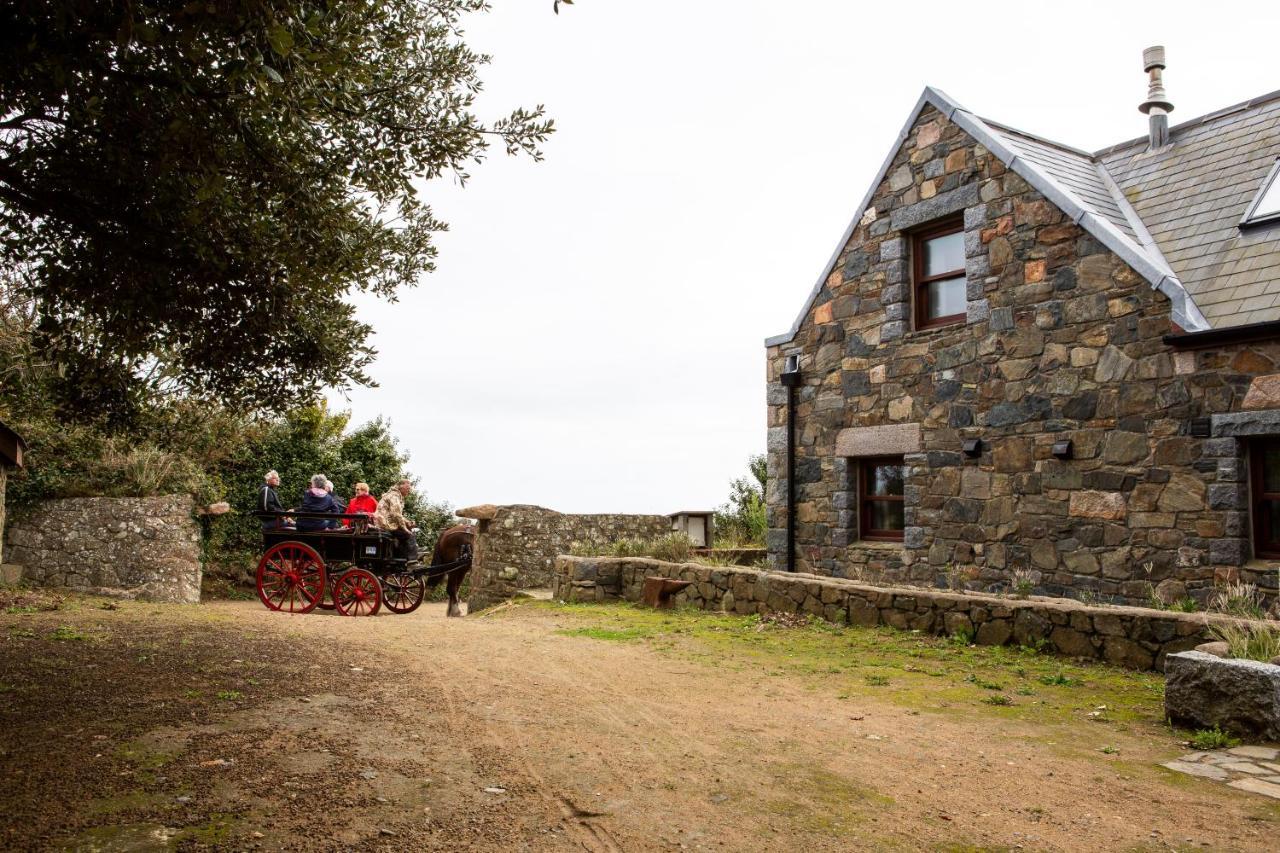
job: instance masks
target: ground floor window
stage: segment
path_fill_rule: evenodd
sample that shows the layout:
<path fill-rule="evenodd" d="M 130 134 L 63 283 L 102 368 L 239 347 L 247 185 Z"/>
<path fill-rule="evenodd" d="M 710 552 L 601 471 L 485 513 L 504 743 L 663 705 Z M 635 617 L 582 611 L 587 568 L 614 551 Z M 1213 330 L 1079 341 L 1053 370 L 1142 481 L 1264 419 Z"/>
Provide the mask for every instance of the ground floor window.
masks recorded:
<path fill-rule="evenodd" d="M 903 539 L 904 519 L 904 487 L 905 469 L 903 457 L 880 457 L 861 460 L 860 508 L 861 512 L 860 538 L 866 540 L 898 541 Z"/>
<path fill-rule="evenodd" d="M 1250 464 L 1252 483 L 1251 492 L 1255 557 L 1280 558 L 1280 438 L 1257 439 L 1250 447 Z"/>

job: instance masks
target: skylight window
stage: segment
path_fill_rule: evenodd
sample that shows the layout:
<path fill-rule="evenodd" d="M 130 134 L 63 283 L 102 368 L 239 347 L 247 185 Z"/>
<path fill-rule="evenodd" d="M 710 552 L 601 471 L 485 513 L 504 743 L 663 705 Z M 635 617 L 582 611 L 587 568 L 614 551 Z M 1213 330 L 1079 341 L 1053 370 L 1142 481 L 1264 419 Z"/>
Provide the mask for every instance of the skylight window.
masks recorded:
<path fill-rule="evenodd" d="M 1258 193 L 1253 200 L 1240 224 L 1242 226 L 1274 221 L 1280 221 L 1280 159 L 1273 166 Z"/>

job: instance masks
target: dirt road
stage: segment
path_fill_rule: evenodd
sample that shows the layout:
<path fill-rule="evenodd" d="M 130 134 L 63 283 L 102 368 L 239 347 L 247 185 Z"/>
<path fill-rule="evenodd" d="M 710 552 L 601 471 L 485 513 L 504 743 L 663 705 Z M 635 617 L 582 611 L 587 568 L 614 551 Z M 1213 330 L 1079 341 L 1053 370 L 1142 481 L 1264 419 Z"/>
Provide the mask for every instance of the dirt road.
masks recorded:
<path fill-rule="evenodd" d="M 992 713 L 968 714 L 923 695 L 917 703 L 881 698 L 874 686 L 836 695 L 823 672 L 796 672 L 729 652 L 714 654 L 678 631 L 659 642 L 611 642 L 594 637 L 590 614 L 547 607 L 514 607 L 483 618 L 445 619 L 439 604 L 409 616 L 351 619 L 322 614 L 292 617 L 267 612 L 254 601 L 185 608 L 126 605 L 108 612 L 86 602 L 70 610 L 1 616 L 6 642 L 0 664 L 0 714 L 6 847 L 16 849 L 270 849 L 697 850 L 1023 849 L 1054 850 L 1274 849 L 1280 810 L 1265 800 L 1154 767 L 1179 753 L 1176 736 L 1151 724 L 1112 727 L 1105 752 L 1079 743 L 1081 730 Z"/>

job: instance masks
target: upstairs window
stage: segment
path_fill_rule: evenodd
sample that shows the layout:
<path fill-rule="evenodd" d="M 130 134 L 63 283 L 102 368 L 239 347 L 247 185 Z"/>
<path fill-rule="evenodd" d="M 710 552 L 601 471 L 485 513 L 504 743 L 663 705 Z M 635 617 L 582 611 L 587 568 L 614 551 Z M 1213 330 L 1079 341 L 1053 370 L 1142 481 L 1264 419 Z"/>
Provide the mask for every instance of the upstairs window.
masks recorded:
<path fill-rule="evenodd" d="M 860 539 L 874 541 L 899 541 L 903 540 L 904 518 L 904 489 L 905 469 L 903 457 L 882 457 L 861 460 L 861 479 L 860 498 L 861 520 Z"/>
<path fill-rule="evenodd" d="M 958 218 L 917 233 L 913 237 L 913 252 L 916 318 L 916 328 L 925 328 L 964 321 L 966 314 L 966 291 L 963 223 Z"/>
<path fill-rule="evenodd" d="M 1248 208 L 1240 224 L 1241 227 L 1263 223 L 1280 221 L 1280 160 L 1277 160 L 1268 174 L 1257 194 Z"/>

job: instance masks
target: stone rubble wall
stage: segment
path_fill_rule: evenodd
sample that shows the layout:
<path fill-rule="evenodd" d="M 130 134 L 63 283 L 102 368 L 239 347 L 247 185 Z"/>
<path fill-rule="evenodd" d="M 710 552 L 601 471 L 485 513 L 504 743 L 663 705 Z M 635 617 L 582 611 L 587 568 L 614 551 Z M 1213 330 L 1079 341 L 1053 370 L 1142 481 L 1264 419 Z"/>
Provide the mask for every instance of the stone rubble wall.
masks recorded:
<path fill-rule="evenodd" d="M 506 600 L 526 590 L 549 588 L 552 584 L 556 556 L 569 551 L 576 544 L 610 543 L 623 539 L 654 539 L 671 533 L 671 519 L 661 515 L 591 514 L 567 514 L 532 505 L 485 506 L 458 510 L 458 516 L 475 519 L 478 523 L 470 581 L 469 610 L 475 611 Z"/>
<path fill-rule="evenodd" d="M 1206 626 L 1225 617 L 1128 607 L 1091 607 L 1069 599 L 1038 598 L 1016 599 L 931 589 L 882 587 L 818 575 L 764 571 L 742 568 L 669 563 L 643 558 L 557 557 L 553 597 L 567 602 L 639 601 L 645 576 L 658 576 L 694 582 L 674 598 L 675 603 L 741 614 L 788 612 L 809 614 L 837 624 L 872 627 L 881 625 L 936 634 L 969 634 L 978 645 L 1046 644 L 1056 652 L 1067 656 L 1093 658 L 1135 669 L 1163 669 L 1166 655 L 1190 649 L 1205 641 Z"/>
<path fill-rule="evenodd" d="M 1096 598 L 1114 603 L 1143 604 L 1161 582 L 1203 603 L 1223 581 L 1243 578 L 1276 595 L 1278 561 L 1250 559 L 1246 445 L 1251 435 L 1280 435 L 1280 342 L 1268 341 L 1177 351 L 1162 340 L 1173 329 L 1166 298 L 959 127 L 928 106 L 909 130 L 882 184 L 874 189 L 868 216 L 858 224 L 793 340 L 767 349 L 769 551 L 773 567 L 786 564 L 787 390 L 779 379 L 787 356 L 799 354 L 803 383 L 796 391 L 797 444 L 795 472 L 796 570 L 879 582 L 947 587 L 948 570 L 959 566 L 973 590 L 1009 589 L 1015 571 L 1031 578 L 1037 594 Z M 963 216 L 967 305 L 966 321 L 934 328 L 912 328 L 911 230 L 947 215 Z M 905 456 L 905 540 L 897 545 L 861 541 L 858 528 L 858 459 L 876 451 Z M 1054 458 L 1053 444 L 1069 439 L 1074 447 L 1071 459 Z M 970 459 L 960 451 L 964 439 L 979 439 L 980 454 Z M 886 451 L 874 438 L 885 428 L 900 446 Z M 1212 419 L 1212 434 L 1191 428 L 1196 419 Z"/>
<path fill-rule="evenodd" d="M 16 582 L 21 579 L 18 570 L 4 566 L 3 549 L 6 516 L 5 509 L 5 493 L 7 477 L 7 470 L 4 465 L 0 463 L 0 581 L 7 584 Z"/>
<path fill-rule="evenodd" d="M 76 498 L 45 501 L 9 521 L 3 562 L 21 565 L 22 580 L 39 585 L 70 588 L 112 596 L 171 603 L 198 603 L 202 572 L 199 525 L 193 515 L 193 501 L 187 494 L 140 498 Z"/>

